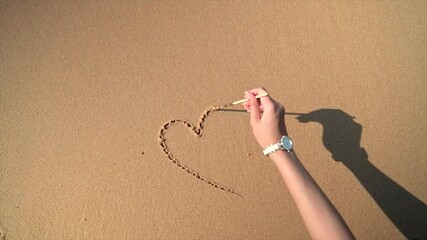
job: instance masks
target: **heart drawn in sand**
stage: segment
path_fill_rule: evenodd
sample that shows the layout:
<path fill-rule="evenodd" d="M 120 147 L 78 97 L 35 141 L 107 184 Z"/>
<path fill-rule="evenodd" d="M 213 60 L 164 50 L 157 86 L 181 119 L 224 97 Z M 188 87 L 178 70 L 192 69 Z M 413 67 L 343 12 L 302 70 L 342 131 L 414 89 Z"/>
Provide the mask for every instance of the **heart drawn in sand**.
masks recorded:
<path fill-rule="evenodd" d="M 175 124 L 182 124 L 189 128 L 196 137 L 201 137 L 203 132 L 204 123 L 209 114 L 214 111 L 217 111 L 223 108 L 230 106 L 232 104 L 228 104 L 222 106 L 210 108 L 203 113 L 198 122 L 197 127 L 188 122 L 184 120 L 179 119 L 171 120 L 166 123 L 162 126 L 160 130 L 159 135 L 160 144 L 161 148 L 170 161 L 179 167 L 183 170 L 192 175 L 198 179 L 214 187 L 227 192 L 243 197 L 243 195 L 227 187 L 208 179 L 197 172 L 191 169 L 185 165 L 179 160 L 175 157 L 173 155 L 170 151 L 166 143 L 165 134 L 169 127 Z"/>

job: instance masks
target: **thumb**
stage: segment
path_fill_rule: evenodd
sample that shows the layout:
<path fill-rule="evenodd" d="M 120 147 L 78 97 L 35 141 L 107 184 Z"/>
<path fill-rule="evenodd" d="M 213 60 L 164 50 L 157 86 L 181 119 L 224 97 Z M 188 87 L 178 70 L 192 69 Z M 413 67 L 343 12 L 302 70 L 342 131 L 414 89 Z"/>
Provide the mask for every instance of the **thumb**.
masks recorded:
<path fill-rule="evenodd" d="M 250 112 L 250 121 L 254 123 L 260 120 L 261 115 L 260 104 L 256 98 L 255 98 L 254 94 L 250 93 L 249 94 Z"/>

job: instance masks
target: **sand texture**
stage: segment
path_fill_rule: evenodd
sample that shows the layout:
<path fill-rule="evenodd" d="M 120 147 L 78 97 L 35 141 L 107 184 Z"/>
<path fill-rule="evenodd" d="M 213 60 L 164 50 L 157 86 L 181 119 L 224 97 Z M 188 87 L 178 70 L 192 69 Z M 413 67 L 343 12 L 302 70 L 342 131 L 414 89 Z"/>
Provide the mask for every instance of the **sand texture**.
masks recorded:
<path fill-rule="evenodd" d="M 0 5 L 0 239 L 310 239 L 296 207 L 273 163 L 264 156 L 250 129 L 248 113 L 237 105 L 208 112 L 210 108 L 242 99 L 245 90 L 263 85 L 273 98 L 285 105 L 288 131 L 300 159 L 340 212 L 358 239 L 386 239 L 427 238 L 427 66 L 427 1 L 143 1 L 19 1 L 1 0 Z"/>

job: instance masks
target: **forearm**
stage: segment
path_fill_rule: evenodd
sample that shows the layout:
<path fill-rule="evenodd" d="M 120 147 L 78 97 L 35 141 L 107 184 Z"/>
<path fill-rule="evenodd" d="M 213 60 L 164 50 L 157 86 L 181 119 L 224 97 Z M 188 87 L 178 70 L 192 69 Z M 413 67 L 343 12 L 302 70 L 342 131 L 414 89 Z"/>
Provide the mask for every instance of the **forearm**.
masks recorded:
<path fill-rule="evenodd" d="M 270 157 L 276 165 L 284 180 L 286 185 L 294 200 L 306 226 L 310 234 L 313 239 L 353 239 L 354 237 L 344 221 L 338 212 L 301 163 L 294 152 L 288 153 L 284 151 L 278 151 L 270 155 Z"/>

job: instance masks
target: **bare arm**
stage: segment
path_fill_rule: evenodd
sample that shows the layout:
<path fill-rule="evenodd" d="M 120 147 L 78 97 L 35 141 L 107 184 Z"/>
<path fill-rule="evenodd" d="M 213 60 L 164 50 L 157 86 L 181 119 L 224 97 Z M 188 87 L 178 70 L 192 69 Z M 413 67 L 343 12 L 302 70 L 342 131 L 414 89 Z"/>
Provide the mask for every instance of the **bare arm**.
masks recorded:
<path fill-rule="evenodd" d="M 288 152 L 280 150 L 269 155 L 281 174 L 285 183 L 295 202 L 310 235 L 314 239 L 355 239 L 345 222 L 336 209 L 301 163 L 295 152 Z M 284 109 L 282 105 L 278 103 L 268 96 L 257 100 L 254 96 L 266 91 L 263 89 L 254 89 L 245 93 L 245 97 L 250 100 L 243 106 L 250 111 L 251 124 L 253 132 L 258 142 L 262 148 L 279 141 L 282 136 L 287 134 L 284 118 Z M 263 108 L 263 113 L 260 112 Z"/>

